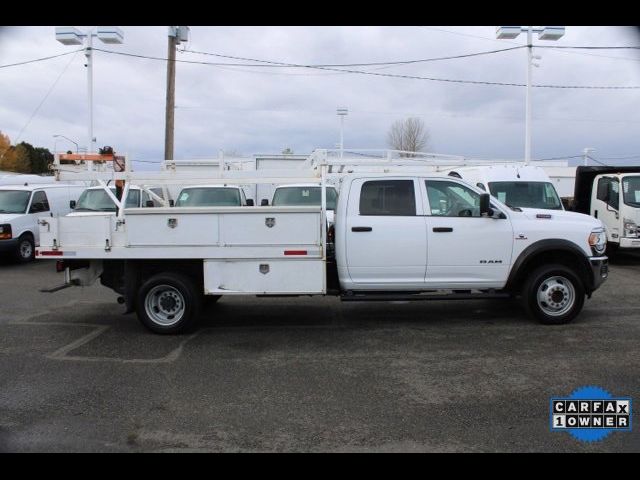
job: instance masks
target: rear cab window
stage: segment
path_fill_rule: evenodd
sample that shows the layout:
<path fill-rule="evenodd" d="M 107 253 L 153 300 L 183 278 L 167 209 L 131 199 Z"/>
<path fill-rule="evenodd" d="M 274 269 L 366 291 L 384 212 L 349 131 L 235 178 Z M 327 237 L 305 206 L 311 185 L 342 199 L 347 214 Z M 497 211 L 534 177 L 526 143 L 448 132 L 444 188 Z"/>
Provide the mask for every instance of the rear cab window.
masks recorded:
<path fill-rule="evenodd" d="M 416 202 L 414 180 L 373 180 L 364 182 L 361 188 L 359 207 L 359 213 L 363 216 L 416 216 Z"/>

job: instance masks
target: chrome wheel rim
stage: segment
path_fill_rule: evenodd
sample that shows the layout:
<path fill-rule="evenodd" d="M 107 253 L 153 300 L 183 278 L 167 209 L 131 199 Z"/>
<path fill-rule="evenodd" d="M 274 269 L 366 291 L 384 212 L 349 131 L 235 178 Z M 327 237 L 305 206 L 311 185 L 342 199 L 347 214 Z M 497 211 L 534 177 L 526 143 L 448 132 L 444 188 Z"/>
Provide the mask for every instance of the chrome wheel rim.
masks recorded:
<path fill-rule="evenodd" d="M 576 297 L 575 289 L 571 281 L 564 277 L 560 276 L 553 276 L 542 281 L 537 292 L 537 301 L 539 308 L 546 314 L 552 316 L 560 316 L 566 313 L 573 307 Z"/>
<path fill-rule="evenodd" d="M 182 293 L 177 289 L 169 285 L 158 285 L 150 290 L 146 295 L 145 304 L 145 310 L 148 317 L 155 323 L 162 326 L 171 326 L 179 322 L 184 315 L 185 311 L 185 302 Z"/>
<path fill-rule="evenodd" d="M 27 259 L 32 257 L 33 252 L 33 248 L 30 241 L 26 240 L 25 240 L 20 243 L 19 249 L 20 253 L 20 254 L 23 259 Z"/>

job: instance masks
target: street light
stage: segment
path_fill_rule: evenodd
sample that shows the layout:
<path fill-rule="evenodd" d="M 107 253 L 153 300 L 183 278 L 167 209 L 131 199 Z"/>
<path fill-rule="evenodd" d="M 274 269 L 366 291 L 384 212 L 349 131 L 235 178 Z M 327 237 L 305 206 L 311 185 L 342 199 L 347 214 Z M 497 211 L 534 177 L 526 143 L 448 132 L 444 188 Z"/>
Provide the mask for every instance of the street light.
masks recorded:
<path fill-rule="evenodd" d="M 349 114 L 348 113 L 348 109 L 345 107 L 338 107 L 337 110 L 337 114 L 340 118 L 341 120 L 340 139 L 340 156 L 341 160 L 343 158 L 344 142 L 344 117 Z"/>
<path fill-rule="evenodd" d="M 60 137 L 65 139 L 75 144 L 76 148 L 76 153 L 80 152 L 79 151 L 79 147 L 78 143 L 63 135 L 59 134 L 54 134 L 53 137 L 56 138 Z M 56 148 L 54 145 L 54 150 L 56 150 Z"/>
<path fill-rule="evenodd" d="M 525 153 L 525 164 L 528 164 L 531 158 L 531 86 L 533 52 L 532 37 L 533 32 L 538 33 L 538 39 L 554 41 L 560 39 L 565 34 L 565 27 L 561 26 L 548 26 L 535 28 L 531 26 L 498 26 L 496 30 L 496 39 L 513 39 L 519 36 L 523 32 L 527 32 L 527 79 L 526 102 Z"/>
<path fill-rule="evenodd" d="M 97 37 L 101 41 L 106 44 L 123 44 L 124 34 L 118 27 L 112 26 L 105 27 L 100 25 L 99 27 L 90 29 L 88 32 L 84 33 L 74 27 L 56 27 L 55 32 L 56 36 L 56 40 L 65 45 L 84 45 L 85 55 L 87 59 L 86 65 L 87 69 L 88 93 L 88 102 L 89 106 L 88 117 L 88 148 L 90 152 L 95 152 L 95 139 L 93 133 L 93 96 L 92 63 L 92 43 L 93 37 Z M 93 162 L 88 162 L 88 167 L 91 171 Z"/>

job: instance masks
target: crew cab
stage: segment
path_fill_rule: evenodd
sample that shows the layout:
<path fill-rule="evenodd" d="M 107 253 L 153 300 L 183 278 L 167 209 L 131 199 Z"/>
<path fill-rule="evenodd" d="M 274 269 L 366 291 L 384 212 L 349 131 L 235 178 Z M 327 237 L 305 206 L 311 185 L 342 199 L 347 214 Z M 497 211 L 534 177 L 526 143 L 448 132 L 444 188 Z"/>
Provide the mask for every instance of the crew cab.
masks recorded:
<path fill-rule="evenodd" d="M 528 315 L 545 324 L 563 324 L 577 317 L 585 302 L 607 277 L 606 237 L 599 219 L 572 212 L 511 208 L 480 189 L 454 177 L 414 174 L 352 173 L 343 175 L 335 213 L 335 262 L 326 257 L 326 205 L 237 207 L 124 208 L 119 217 L 98 215 L 83 219 L 68 217 L 41 220 L 42 243 L 37 257 L 61 259 L 67 285 L 89 285 L 99 278 L 102 284 L 117 292 L 128 313 L 135 311 L 143 324 L 156 333 L 180 333 L 192 329 L 199 319 L 205 295 L 215 300 L 226 295 L 290 296 L 337 295 L 344 301 L 423 300 L 519 297 Z M 317 179 L 319 185 L 326 185 L 324 177 Z"/>
<path fill-rule="evenodd" d="M 91 212 L 110 212 L 115 213 L 117 209 L 116 205 L 103 186 L 96 186 L 85 189 L 77 200 L 70 202 L 70 208 L 74 211 L 69 215 L 76 216 L 85 216 Z M 138 186 L 130 186 L 125 205 L 125 208 L 152 207 L 160 205 L 154 201 L 149 194 Z M 149 189 L 161 198 L 163 198 L 163 194 L 162 189 L 157 187 Z M 108 187 L 115 198 L 116 195 L 116 186 Z"/>

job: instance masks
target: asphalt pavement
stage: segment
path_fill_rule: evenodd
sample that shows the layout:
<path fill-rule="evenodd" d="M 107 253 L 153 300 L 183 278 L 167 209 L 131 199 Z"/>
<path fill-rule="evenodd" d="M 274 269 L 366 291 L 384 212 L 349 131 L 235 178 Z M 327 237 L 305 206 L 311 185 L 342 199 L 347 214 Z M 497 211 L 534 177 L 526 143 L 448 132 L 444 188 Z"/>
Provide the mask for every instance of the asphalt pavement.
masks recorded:
<path fill-rule="evenodd" d="M 612 262 L 610 277 L 585 305 L 583 312 L 571 325 L 544 326 L 527 319 L 516 303 L 497 300 L 371 303 L 342 303 L 336 298 L 225 298 L 207 310 L 199 329 L 186 336 L 159 336 L 146 331 L 133 315 L 124 315 L 114 293 L 104 287 L 70 288 L 49 295 L 38 290 L 63 283 L 52 262 L 39 260 L 23 266 L 0 260 L 0 451 L 21 452 L 117 451 L 130 452 L 194 451 L 451 452 L 535 451 L 552 452 L 640 452 L 640 434 L 634 425 L 631 432 L 614 432 L 600 442 L 583 443 L 565 432 L 551 432 L 549 426 L 549 399 L 594 384 L 617 396 L 628 396 L 640 403 L 640 255 L 620 255 Z"/>

